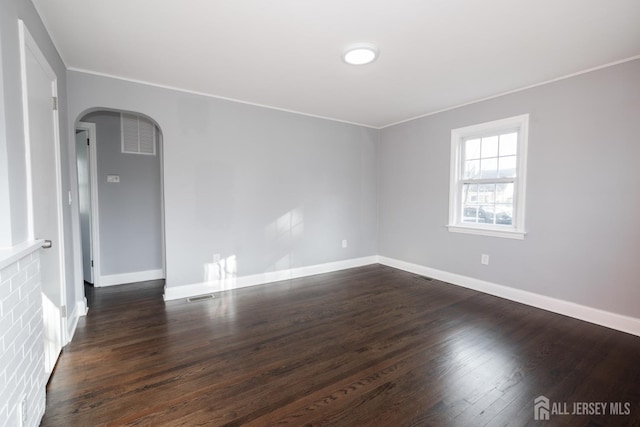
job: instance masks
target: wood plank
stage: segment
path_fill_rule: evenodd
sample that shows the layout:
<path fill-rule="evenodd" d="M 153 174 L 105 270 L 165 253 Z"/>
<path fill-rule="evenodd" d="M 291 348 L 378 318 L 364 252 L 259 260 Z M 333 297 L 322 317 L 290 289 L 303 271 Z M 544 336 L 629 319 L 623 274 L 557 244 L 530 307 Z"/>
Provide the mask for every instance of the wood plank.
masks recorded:
<path fill-rule="evenodd" d="M 640 425 L 640 338 L 437 281 L 427 281 L 409 273 L 377 264 L 333 273 L 218 293 L 215 299 L 194 302 L 162 300 L 163 285 L 161 281 L 87 290 L 92 305 L 88 316 L 81 320 L 73 342 L 65 348 L 47 389 L 47 407 L 42 426 L 85 425 L 322 425 L 521 425 L 533 423 L 533 399 L 542 394 L 554 401 L 588 401 L 631 402 L 632 411 L 630 415 L 556 416 L 555 421 L 564 425 Z"/>

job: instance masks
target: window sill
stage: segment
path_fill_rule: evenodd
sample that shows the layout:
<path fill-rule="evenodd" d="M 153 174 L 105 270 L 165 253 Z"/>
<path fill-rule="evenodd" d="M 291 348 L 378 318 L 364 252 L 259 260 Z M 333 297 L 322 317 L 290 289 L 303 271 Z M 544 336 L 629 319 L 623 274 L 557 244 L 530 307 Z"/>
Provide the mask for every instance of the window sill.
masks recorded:
<path fill-rule="evenodd" d="M 524 240 L 526 232 L 513 230 L 505 230 L 499 229 L 478 227 L 474 227 L 458 225 L 446 225 L 450 232 L 479 235 L 491 237 L 506 238 L 511 239 Z"/>

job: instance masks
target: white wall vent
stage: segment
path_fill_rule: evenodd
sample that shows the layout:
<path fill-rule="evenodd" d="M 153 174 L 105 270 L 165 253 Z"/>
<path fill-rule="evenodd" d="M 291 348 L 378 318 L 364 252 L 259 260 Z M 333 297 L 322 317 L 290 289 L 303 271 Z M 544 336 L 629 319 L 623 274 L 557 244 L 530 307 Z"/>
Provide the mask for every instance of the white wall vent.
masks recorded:
<path fill-rule="evenodd" d="M 134 114 L 121 113 L 122 152 L 125 153 L 149 155 L 156 155 L 156 134 L 155 125 L 149 120 Z"/>

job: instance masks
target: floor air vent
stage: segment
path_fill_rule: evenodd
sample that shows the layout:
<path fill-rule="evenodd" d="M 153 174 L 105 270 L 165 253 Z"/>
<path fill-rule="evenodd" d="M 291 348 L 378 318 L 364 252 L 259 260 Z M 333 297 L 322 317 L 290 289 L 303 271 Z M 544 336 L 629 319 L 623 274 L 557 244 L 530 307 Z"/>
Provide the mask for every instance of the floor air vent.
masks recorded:
<path fill-rule="evenodd" d="M 196 302 L 206 300 L 215 298 L 213 294 L 206 294 L 208 295 L 204 295 L 187 298 L 187 302 Z"/>

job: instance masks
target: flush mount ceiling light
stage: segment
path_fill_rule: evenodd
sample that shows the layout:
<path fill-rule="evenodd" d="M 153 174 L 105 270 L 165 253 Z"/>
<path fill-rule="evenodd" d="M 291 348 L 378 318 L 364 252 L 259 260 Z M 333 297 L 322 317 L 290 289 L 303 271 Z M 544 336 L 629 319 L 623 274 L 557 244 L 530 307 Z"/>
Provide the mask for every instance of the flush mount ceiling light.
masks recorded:
<path fill-rule="evenodd" d="M 353 65 L 362 65 L 370 63 L 376 59 L 379 53 L 378 47 L 373 44 L 369 43 L 357 43 L 352 45 L 348 46 L 343 55 L 343 60 L 347 63 Z"/>

